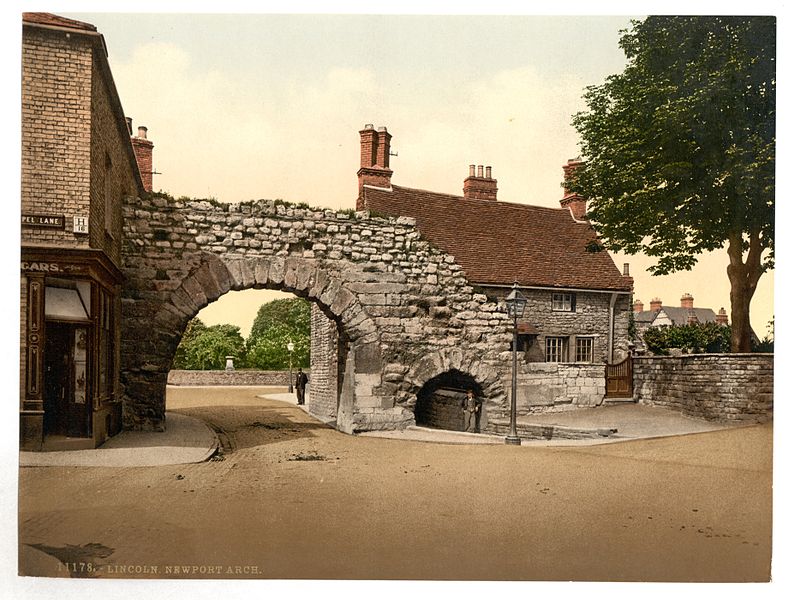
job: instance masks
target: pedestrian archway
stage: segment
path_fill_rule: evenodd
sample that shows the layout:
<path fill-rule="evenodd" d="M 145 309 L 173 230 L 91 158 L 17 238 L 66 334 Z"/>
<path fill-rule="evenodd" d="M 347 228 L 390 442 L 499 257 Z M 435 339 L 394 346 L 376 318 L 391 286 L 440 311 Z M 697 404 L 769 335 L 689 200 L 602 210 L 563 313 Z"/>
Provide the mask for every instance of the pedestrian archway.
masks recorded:
<path fill-rule="evenodd" d="M 424 384 L 417 394 L 417 400 L 415 408 L 415 417 L 417 425 L 463 432 L 465 428 L 462 406 L 468 389 L 472 389 L 478 398 L 482 398 L 482 389 L 472 376 L 457 370 L 453 369 L 436 376 Z"/>
<path fill-rule="evenodd" d="M 329 351 L 336 352 L 336 380 L 328 386 L 327 402 L 335 404 L 337 429 L 348 432 L 402 428 L 414 423 L 416 395 L 426 381 L 453 367 L 470 375 L 482 386 L 484 402 L 498 414 L 505 399 L 499 377 L 505 366 L 499 352 L 510 340 L 510 324 L 504 312 L 482 294 L 477 294 L 453 256 L 443 253 L 421 238 L 412 218 L 372 218 L 369 213 L 337 212 L 270 201 L 225 205 L 208 201 L 185 201 L 157 196 L 128 199 L 124 207 L 121 368 L 123 422 L 126 429 L 163 429 L 166 381 L 173 357 L 187 323 L 205 306 L 230 290 L 271 289 L 290 293 L 314 302 L 313 318 L 326 319 L 336 338 Z M 449 347 L 457 340 L 467 343 L 466 366 Z"/>

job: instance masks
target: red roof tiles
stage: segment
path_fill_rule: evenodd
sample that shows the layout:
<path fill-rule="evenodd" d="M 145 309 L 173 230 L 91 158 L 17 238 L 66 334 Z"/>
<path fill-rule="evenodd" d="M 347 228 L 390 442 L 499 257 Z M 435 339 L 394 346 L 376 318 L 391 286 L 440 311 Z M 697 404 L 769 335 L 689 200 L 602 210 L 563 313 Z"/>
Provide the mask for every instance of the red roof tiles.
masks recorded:
<path fill-rule="evenodd" d="M 91 24 L 67 18 L 57 15 L 49 13 L 26 12 L 22 14 L 23 22 L 44 25 L 70 28 L 87 31 L 97 31 L 97 28 Z"/>
<path fill-rule="evenodd" d="M 392 191 L 364 186 L 364 208 L 389 215 L 414 217 L 423 237 L 439 248 L 454 256 L 472 282 L 483 285 L 510 285 L 516 280 L 521 286 L 632 291 L 632 277 L 623 277 L 607 252 L 587 252 L 586 246 L 598 238 L 589 224 L 575 222 L 568 209 L 557 209 L 497 201 L 479 200 L 392 185 Z"/>

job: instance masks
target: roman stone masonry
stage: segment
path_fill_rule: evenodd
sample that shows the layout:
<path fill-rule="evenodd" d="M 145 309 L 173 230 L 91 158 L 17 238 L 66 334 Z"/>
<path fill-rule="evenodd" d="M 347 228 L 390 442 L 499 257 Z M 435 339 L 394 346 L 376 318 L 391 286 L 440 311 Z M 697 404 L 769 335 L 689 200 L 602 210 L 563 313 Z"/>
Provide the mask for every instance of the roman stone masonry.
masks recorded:
<path fill-rule="evenodd" d="M 186 201 L 154 196 L 125 201 L 124 220 L 121 377 L 124 390 L 123 413 L 126 428 L 159 430 L 164 426 L 165 388 L 175 349 L 188 321 L 202 308 L 228 291 L 255 288 L 279 289 L 313 301 L 325 317 L 333 321 L 340 339 L 337 364 L 327 368 L 329 381 L 337 371 L 337 400 L 326 398 L 316 410 L 329 413 L 336 403 L 336 425 L 342 432 L 401 427 L 414 423 L 413 410 L 417 392 L 428 380 L 453 370 L 468 374 L 482 391 L 484 411 L 504 412 L 508 401 L 502 381 L 511 364 L 507 359 L 512 327 L 502 307 L 474 290 L 453 257 L 439 251 L 421 238 L 411 218 L 372 218 L 367 211 L 358 213 L 294 207 L 274 200 L 225 205 L 203 201 Z M 310 390 L 322 382 L 313 378 Z M 321 373 L 313 361 L 312 373 Z"/>

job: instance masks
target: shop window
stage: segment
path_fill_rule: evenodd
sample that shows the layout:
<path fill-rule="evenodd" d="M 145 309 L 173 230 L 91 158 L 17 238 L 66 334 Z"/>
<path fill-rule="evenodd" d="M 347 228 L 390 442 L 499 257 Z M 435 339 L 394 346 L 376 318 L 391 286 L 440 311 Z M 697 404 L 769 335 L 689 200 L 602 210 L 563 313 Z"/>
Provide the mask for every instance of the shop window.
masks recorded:
<path fill-rule="evenodd" d="M 575 294 L 571 293 L 552 293 L 552 311 L 559 312 L 575 312 L 576 301 Z"/>
<path fill-rule="evenodd" d="M 45 317 L 54 319 L 73 320 L 87 320 L 91 315 L 90 282 L 65 280 L 48 278 L 45 287 Z"/>
<path fill-rule="evenodd" d="M 594 354 L 594 340 L 590 337 L 578 337 L 576 340 L 576 347 L 575 358 L 576 362 L 592 363 Z"/>
<path fill-rule="evenodd" d="M 563 337 L 546 337 L 546 362 L 564 362 L 566 358 L 567 342 L 569 338 Z"/>

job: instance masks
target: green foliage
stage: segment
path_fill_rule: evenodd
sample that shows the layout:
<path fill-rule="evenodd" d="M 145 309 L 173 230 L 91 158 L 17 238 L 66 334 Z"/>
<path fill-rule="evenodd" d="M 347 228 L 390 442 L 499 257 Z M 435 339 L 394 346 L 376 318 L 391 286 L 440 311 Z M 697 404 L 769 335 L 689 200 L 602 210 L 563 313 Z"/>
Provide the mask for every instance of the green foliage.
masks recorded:
<path fill-rule="evenodd" d="M 295 346 L 292 358 L 293 367 L 309 367 L 311 321 L 310 302 L 299 298 L 273 300 L 261 306 L 254 321 L 247 343 L 247 363 L 251 368 L 268 369 L 287 369 L 290 363 L 290 355 L 286 346 L 291 340 Z"/>
<path fill-rule="evenodd" d="M 735 328 L 734 351 L 746 351 L 751 329 L 748 308 L 760 275 L 774 266 L 774 201 L 776 66 L 776 22 L 774 17 L 653 16 L 633 23 L 619 41 L 629 62 L 622 73 L 608 77 L 604 84 L 587 88 L 585 99 L 589 109 L 574 116 L 573 123 L 582 138 L 582 152 L 586 161 L 566 187 L 589 198 L 588 215 L 606 248 L 658 259 L 649 270 L 656 275 L 692 269 L 701 253 L 727 247 L 730 261 L 728 272 L 732 288 L 732 310 Z"/>
<path fill-rule="evenodd" d="M 767 325 L 767 332 L 764 338 L 757 344 L 753 348 L 753 352 L 768 353 L 774 352 L 774 319 L 771 319 Z"/>
<path fill-rule="evenodd" d="M 207 327 L 198 319 L 194 319 L 189 322 L 182 339 L 175 353 L 173 368 L 178 369 L 200 370 L 223 369 L 226 363 L 226 356 L 234 356 L 236 366 L 243 366 L 245 357 L 245 343 L 238 327 L 229 324 L 215 325 Z"/>
<path fill-rule="evenodd" d="M 608 248 L 660 258 L 652 271 L 659 275 L 693 267 L 700 252 L 721 248 L 733 233 L 756 233 L 770 251 L 764 267 L 773 267 L 775 108 L 775 19 L 766 17 L 664 17 L 633 21 L 632 30 L 623 32 L 620 44 L 629 61 L 624 73 L 609 77 L 603 85 L 588 87 L 585 96 L 589 111 L 576 114 L 573 123 L 583 139 L 582 148 L 587 160 L 570 186 L 590 199 L 588 215 Z"/>
<path fill-rule="evenodd" d="M 653 327 L 646 330 L 643 337 L 644 342 L 648 350 L 656 355 L 669 354 L 669 349 L 679 349 L 692 353 L 725 353 L 731 350 L 731 327 L 714 323 L 703 323 L 678 326 L 669 326 Z"/>

